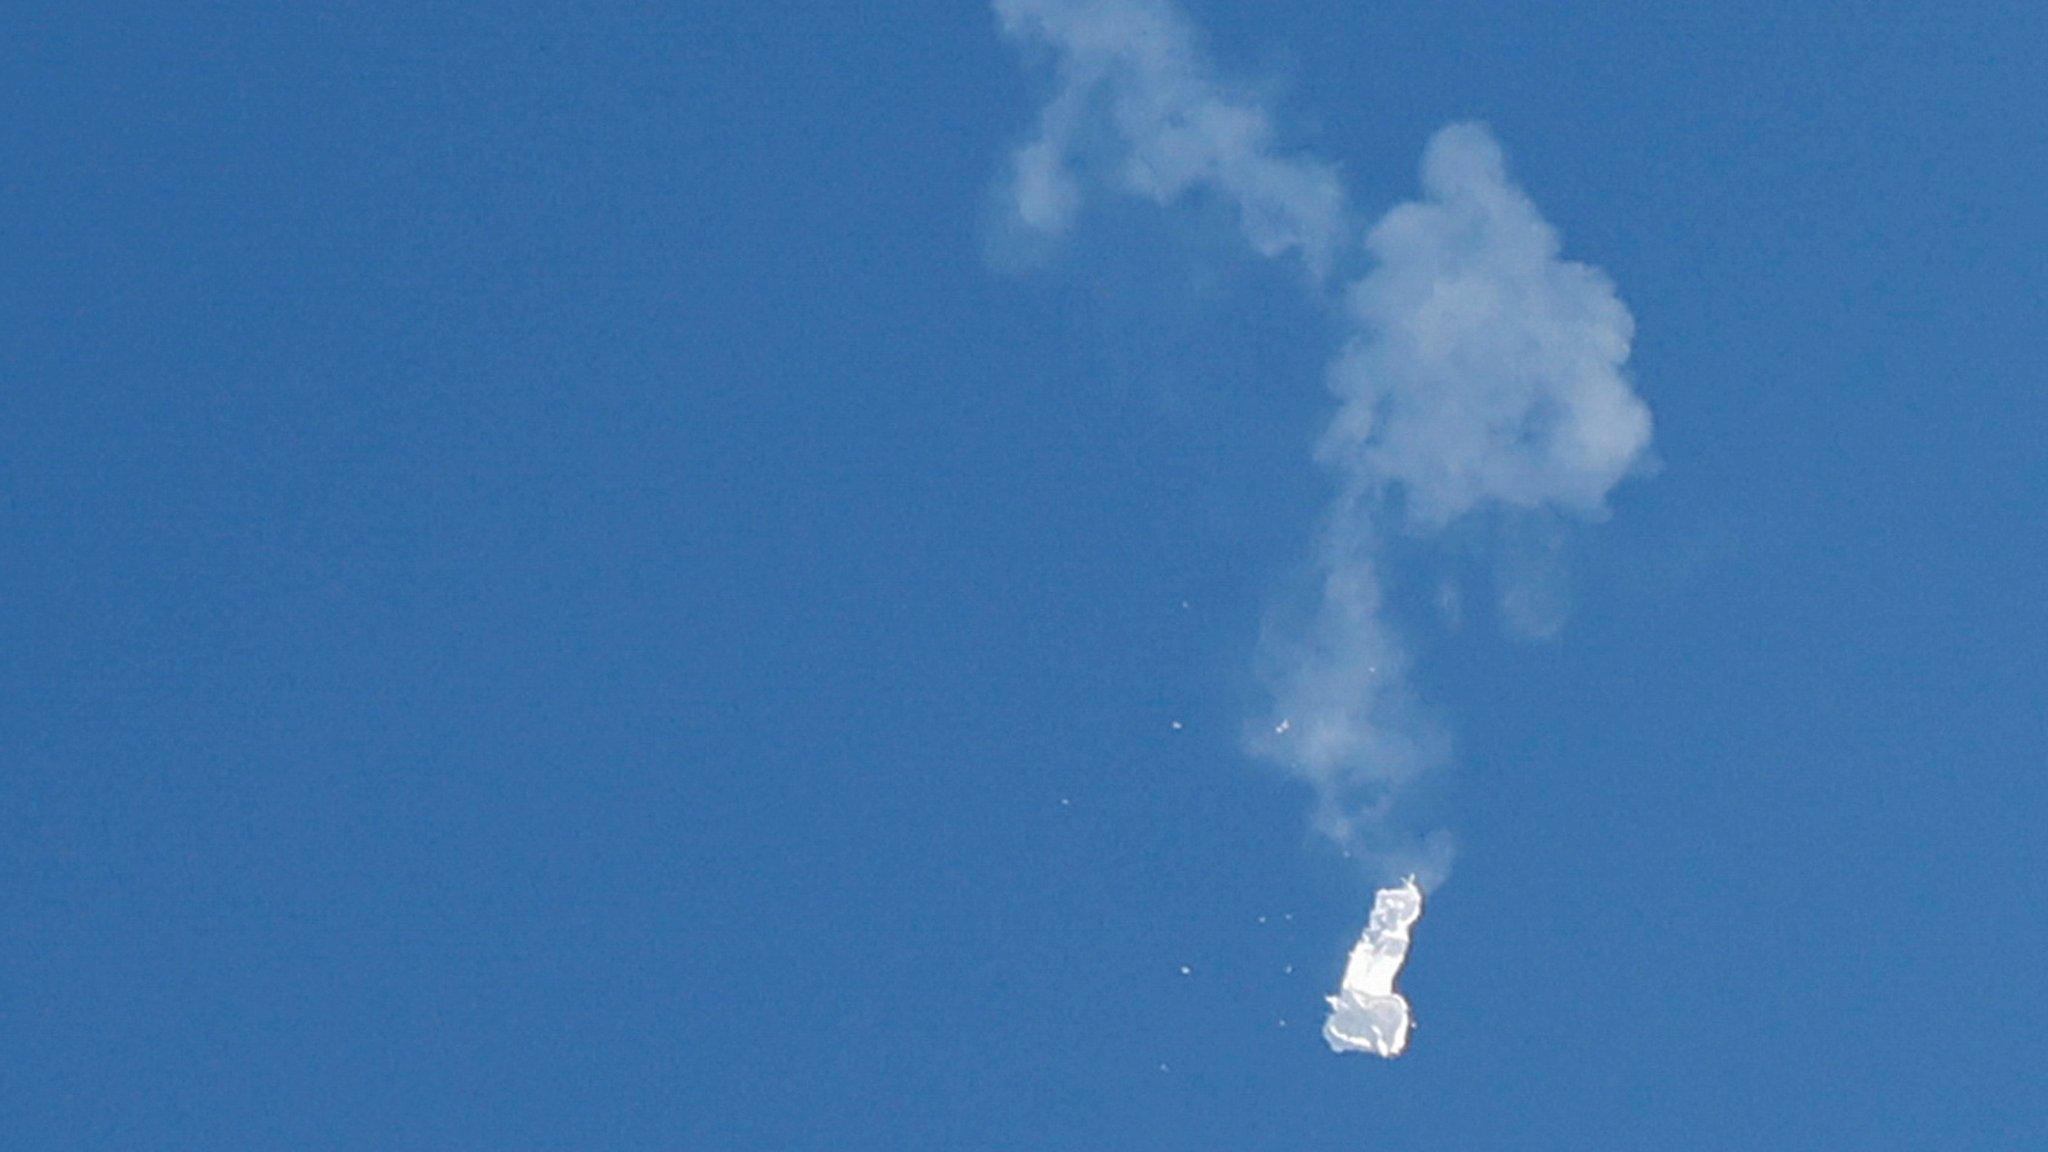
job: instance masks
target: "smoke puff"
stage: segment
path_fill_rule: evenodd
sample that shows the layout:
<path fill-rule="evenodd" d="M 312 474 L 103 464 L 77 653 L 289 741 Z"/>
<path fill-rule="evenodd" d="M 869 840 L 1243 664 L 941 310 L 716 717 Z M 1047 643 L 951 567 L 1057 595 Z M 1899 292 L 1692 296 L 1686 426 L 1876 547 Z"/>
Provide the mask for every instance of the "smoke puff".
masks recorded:
<path fill-rule="evenodd" d="M 1019 224 L 1045 235 L 1064 234 L 1082 206 L 1083 169 L 1120 191 L 1169 205 L 1198 192 L 1217 195 L 1236 207 L 1243 236 L 1252 248 L 1268 258 L 1295 251 L 1320 276 L 1348 231 L 1342 188 L 1330 165 L 1277 151 L 1269 115 L 1254 97 L 1227 89 L 1210 77 L 1187 24 L 1169 4 L 1155 0 L 996 0 L 995 8 L 1006 34 L 1053 50 L 1058 86 L 1041 114 L 1037 138 L 1013 153 L 1008 192 Z"/>
<path fill-rule="evenodd" d="M 1312 593 L 1266 628 L 1259 661 L 1275 707 L 1247 740 L 1252 752 L 1307 782 L 1316 796 L 1314 826 L 1389 877 L 1412 872 L 1433 887 L 1449 869 L 1450 838 L 1414 835 L 1398 809 L 1416 781 L 1449 758 L 1449 742 L 1415 699 L 1404 642 L 1391 622 L 1381 575 L 1390 530 L 1425 538 L 1479 513 L 1500 520 L 1604 517 L 1608 492 L 1639 465 L 1651 437 L 1651 417 L 1624 374 L 1634 323 L 1604 273 L 1561 258 L 1559 236 L 1508 176 L 1502 152 L 1483 125 L 1459 124 L 1438 131 L 1424 152 L 1421 199 L 1389 210 L 1361 239 L 1375 266 L 1343 294 L 1339 352 L 1326 377 L 1340 404 L 1315 453 L 1338 483 L 1312 558 Z M 1246 244 L 1266 257 L 1297 256 L 1320 285 L 1339 256 L 1358 242 L 1333 165 L 1280 151 L 1264 105 L 1211 77 L 1191 31 L 1168 0 L 994 0 L 1005 33 L 1048 51 L 1056 80 L 1032 140 L 1014 152 L 1003 193 L 1011 224 L 1037 236 L 1059 236 L 1072 227 L 1090 189 L 1102 186 L 1169 206 L 1198 195 L 1234 208 Z M 1563 598 L 1541 579 L 1525 579 L 1504 599 L 1504 617 L 1519 631 L 1548 635 L 1563 621 Z"/>
<path fill-rule="evenodd" d="M 1348 295 L 1348 312 L 1360 331 L 1330 372 L 1330 386 L 1343 403 L 1318 452 L 1355 489 L 1400 489 L 1413 522 L 1437 528 L 1491 501 L 1525 510 L 1550 506 L 1589 517 L 1604 514 L 1606 494 L 1633 468 L 1651 438 L 1650 416 L 1621 370 L 1630 350 L 1634 322 L 1604 273 L 1560 258 L 1558 235 L 1506 175 L 1501 151 L 1483 127 L 1466 123 L 1443 129 L 1429 144 L 1423 164 L 1424 200 L 1394 208 L 1370 231 L 1365 244 L 1379 263 Z"/>
<path fill-rule="evenodd" d="M 1411 781 L 1449 757 L 1447 741 L 1420 710 L 1408 685 L 1403 644 L 1389 619 L 1378 574 L 1390 518 L 1425 536 L 1483 509 L 1538 520 L 1560 514 L 1599 518 L 1611 489 L 1636 466 L 1651 439 L 1650 415 L 1624 373 L 1634 321 L 1599 270 L 1561 259 L 1559 236 L 1508 177 L 1502 152 L 1484 126 L 1463 123 L 1440 130 L 1425 149 L 1422 199 L 1391 209 L 1364 238 L 1376 265 L 1345 296 L 1349 336 L 1327 379 L 1341 403 L 1316 452 L 1339 481 L 1315 557 L 1319 601 L 1304 625 L 1268 628 L 1265 665 L 1280 733 L 1253 741 L 1254 750 L 1307 781 L 1317 794 L 1316 826 L 1390 875 L 1412 870 L 1434 885 L 1449 869 L 1448 837 L 1413 838 L 1392 811 Z M 1562 623 L 1562 599 L 1534 575 L 1509 586 L 1503 616 L 1518 631 L 1545 636 Z"/>

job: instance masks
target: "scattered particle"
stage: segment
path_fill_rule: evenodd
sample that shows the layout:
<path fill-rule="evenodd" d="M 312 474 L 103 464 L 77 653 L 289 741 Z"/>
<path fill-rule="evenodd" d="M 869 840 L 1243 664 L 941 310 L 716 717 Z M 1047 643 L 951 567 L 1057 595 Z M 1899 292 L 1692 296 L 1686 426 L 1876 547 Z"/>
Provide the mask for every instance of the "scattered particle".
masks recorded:
<path fill-rule="evenodd" d="M 1071 800 L 1065 797 L 1061 797 L 1059 802 L 1061 806 L 1071 806 Z"/>
<path fill-rule="evenodd" d="M 1275 734 L 1284 734 L 1291 729 L 1291 719 L 1283 719 L 1274 729 Z"/>
<path fill-rule="evenodd" d="M 1171 722 L 1171 728 L 1177 731 L 1182 730 L 1184 726 L 1181 721 L 1176 720 Z"/>
<path fill-rule="evenodd" d="M 1285 966 L 1284 972 L 1288 974 L 1292 974 L 1294 970 L 1294 966 L 1291 964 Z"/>
<path fill-rule="evenodd" d="M 1257 918 L 1258 923 L 1263 924 L 1268 923 L 1268 917 L 1262 915 Z"/>
<path fill-rule="evenodd" d="M 1191 967 L 1187 965 L 1181 965 L 1179 969 L 1180 973 L 1184 976 L 1191 975 L 1192 971 Z"/>

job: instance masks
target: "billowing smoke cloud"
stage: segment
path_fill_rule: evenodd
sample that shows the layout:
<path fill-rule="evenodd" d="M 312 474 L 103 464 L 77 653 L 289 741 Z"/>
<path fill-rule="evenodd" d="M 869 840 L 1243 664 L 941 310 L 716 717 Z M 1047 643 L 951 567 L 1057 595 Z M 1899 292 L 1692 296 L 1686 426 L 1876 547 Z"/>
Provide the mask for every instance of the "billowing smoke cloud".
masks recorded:
<path fill-rule="evenodd" d="M 1431 885 L 1449 868 L 1449 837 L 1417 834 L 1396 811 L 1412 782 L 1449 757 L 1447 742 L 1416 702 L 1382 574 L 1392 537 L 1430 539 L 1457 523 L 1604 517 L 1608 492 L 1640 463 L 1651 437 L 1650 415 L 1624 373 L 1634 321 L 1601 271 L 1560 258 L 1560 238 L 1508 175 L 1502 152 L 1483 126 L 1462 123 L 1439 131 L 1424 152 L 1421 199 L 1393 208 L 1362 236 L 1373 269 L 1343 292 L 1341 350 L 1327 375 L 1340 407 L 1315 452 L 1337 487 L 1313 554 L 1314 592 L 1269 628 L 1260 659 L 1275 707 L 1250 742 L 1254 752 L 1308 782 L 1316 795 L 1316 827 L 1388 876 L 1414 871 Z M 1014 224 L 1051 237 L 1067 231 L 1093 187 L 1146 197 L 1166 207 L 1200 196 L 1233 205 L 1246 243 L 1266 257 L 1297 256 L 1320 283 L 1356 240 L 1332 166 L 1278 149 L 1268 112 L 1256 98 L 1213 79 L 1184 20 L 1163 0 L 995 0 L 1006 33 L 1048 50 L 1056 81 L 1035 138 L 1016 152 L 1005 189 Z M 1535 632 L 1555 626 L 1518 606 L 1511 589 L 1504 615 Z"/>
<path fill-rule="evenodd" d="M 1320 599 L 1308 624 L 1270 633 L 1265 662 L 1275 693 L 1276 721 L 1256 746 L 1315 786 L 1318 826 L 1341 842 L 1394 871 L 1412 869 L 1433 881 L 1448 867 L 1449 839 L 1438 835 L 1415 844 L 1389 815 L 1405 784 L 1445 756 L 1444 743 L 1419 715 L 1406 684 L 1403 649 L 1384 609 L 1378 562 L 1386 532 L 1431 535 L 1472 514 L 1604 516 L 1607 493 L 1638 464 L 1650 440 L 1650 416 L 1624 374 L 1634 323 L 1606 277 L 1594 268 L 1560 259 L 1558 235 L 1507 176 L 1501 151 L 1483 127 L 1457 124 L 1435 134 L 1422 165 L 1423 199 L 1391 209 L 1364 238 L 1377 266 L 1347 291 L 1345 318 L 1352 331 L 1327 380 L 1341 404 L 1316 453 L 1339 488 L 1316 554 Z M 1511 587 L 1507 605 L 1512 620 L 1526 597 Z"/>

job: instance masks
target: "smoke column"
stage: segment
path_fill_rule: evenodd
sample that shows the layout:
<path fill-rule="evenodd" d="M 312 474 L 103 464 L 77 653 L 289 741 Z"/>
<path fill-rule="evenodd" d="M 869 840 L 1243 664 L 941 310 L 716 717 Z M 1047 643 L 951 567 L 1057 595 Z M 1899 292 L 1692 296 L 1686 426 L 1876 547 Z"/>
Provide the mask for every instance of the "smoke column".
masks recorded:
<path fill-rule="evenodd" d="M 1281 149 L 1261 100 L 1210 75 L 1191 28 L 1167 0 L 994 0 L 1003 32 L 1045 57 L 1054 81 L 1033 138 L 1015 151 L 1002 186 L 1007 226 L 1046 239 L 1066 233 L 1093 191 L 1144 197 L 1168 209 L 1200 199 L 1232 207 L 1245 244 L 1266 258 L 1298 258 L 1318 291 L 1339 291 L 1339 352 L 1326 377 L 1339 405 L 1315 452 L 1336 490 L 1312 551 L 1313 591 L 1268 628 L 1258 660 L 1274 708 L 1249 741 L 1252 752 L 1306 782 L 1315 794 L 1314 826 L 1387 880 L 1410 871 L 1434 887 L 1450 867 L 1450 837 L 1408 828 L 1398 809 L 1414 782 L 1448 758 L 1447 742 L 1418 705 L 1408 677 L 1407 646 L 1390 618 L 1383 572 L 1392 538 L 1429 540 L 1462 522 L 1542 524 L 1560 516 L 1599 520 L 1612 487 L 1640 466 L 1651 438 L 1651 417 L 1624 374 L 1634 323 L 1603 272 L 1560 258 L 1560 238 L 1508 175 L 1503 153 L 1483 125 L 1455 124 L 1436 133 L 1422 157 L 1420 199 L 1394 207 L 1361 235 L 1372 270 L 1346 287 L 1331 286 L 1333 270 L 1359 255 L 1360 240 L 1333 165 Z"/>

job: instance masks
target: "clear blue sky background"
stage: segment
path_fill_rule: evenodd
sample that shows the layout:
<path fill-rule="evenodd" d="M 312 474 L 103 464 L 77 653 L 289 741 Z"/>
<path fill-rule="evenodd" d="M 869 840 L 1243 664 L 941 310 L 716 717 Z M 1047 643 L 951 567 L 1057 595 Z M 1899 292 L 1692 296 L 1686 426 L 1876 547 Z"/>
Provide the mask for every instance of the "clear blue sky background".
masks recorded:
<path fill-rule="evenodd" d="M 1439 808 L 1465 849 L 1419 934 L 1406 981 L 1423 1026 L 1403 1061 L 1332 1057 L 1313 1031 L 1370 893 L 1304 830 L 1304 795 L 1240 754 L 1257 622 L 1306 546 L 1324 490 L 1309 461 L 1331 335 L 1294 280 L 1188 221 L 1110 207 L 1048 268 L 1006 276 L 983 260 L 990 183 L 1039 94 L 980 5 L 89 5 L 18 1 L 1 16 L 0 251 L 0 1144 L 23 1149 L 2035 1148 L 2048 1144 L 2047 631 L 2047 16 L 2039 4 L 1801 5 L 1189 3 L 1225 72 L 1274 80 L 1289 141 L 1339 161 L 1367 212 L 1411 195 L 1422 141 L 1447 120 L 1489 120 L 1572 256 L 1605 266 L 1640 321 L 1634 372 L 1657 417 L 1661 476 L 1629 485 L 1571 556 L 1573 621 L 1549 644 L 1506 640 L 1483 614 L 1423 654 L 1417 678 L 1460 742 Z"/>

